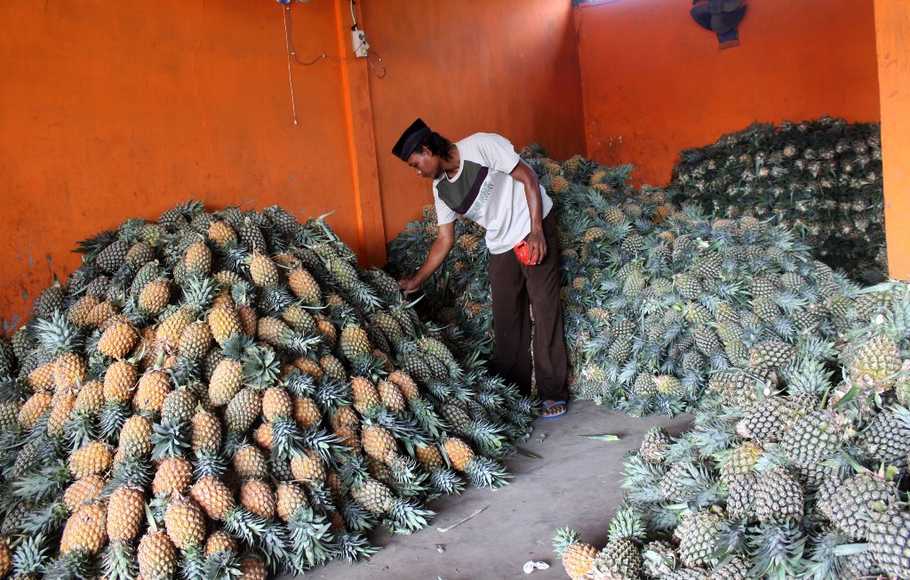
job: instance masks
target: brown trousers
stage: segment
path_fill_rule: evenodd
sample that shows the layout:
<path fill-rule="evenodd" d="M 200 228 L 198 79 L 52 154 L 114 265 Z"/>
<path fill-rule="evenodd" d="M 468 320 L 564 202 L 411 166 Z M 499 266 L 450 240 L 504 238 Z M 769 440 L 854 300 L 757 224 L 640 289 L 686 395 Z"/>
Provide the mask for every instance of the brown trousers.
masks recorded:
<path fill-rule="evenodd" d="M 568 400 L 567 376 L 568 364 L 565 344 L 560 294 L 559 250 L 555 212 L 551 211 L 543 223 L 547 247 L 545 259 L 537 266 L 523 266 L 512 251 L 490 256 L 488 269 L 492 292 L 495 344 L 492 369 L 509 381 L 516 383 L 524 394 L 530 395 L 532 378 L 531 338 L 532 334 L 529 307 L 533 308 L 534 323 L 533 346 L 533 366 L 540 400 Z"/>

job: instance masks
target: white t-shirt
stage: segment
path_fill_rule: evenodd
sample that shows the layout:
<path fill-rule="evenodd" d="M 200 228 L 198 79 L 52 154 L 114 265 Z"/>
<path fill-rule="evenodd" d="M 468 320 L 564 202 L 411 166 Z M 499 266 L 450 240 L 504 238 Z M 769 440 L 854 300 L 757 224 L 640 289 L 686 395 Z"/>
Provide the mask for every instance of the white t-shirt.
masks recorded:
<path fill-rule="evenodd" d="M 460 155 L 460 165 L 456 174 L 450 179 L 445 173 L 433 182 L 434 197 L 438 225 L 454 222 L 458 215 L 463 215 L 486 229 L 485 241 L 491 254 L 501 254 L 509 251 L 526 237 L 531 229 L 530 214 L 523 184 L 509 175 L 521 160 L 511 143 L 501 135 L 490 133 L 477 133 L 455 143 Z M 542 219 L 546 217 L 554 204 L 541 185 Z"/>

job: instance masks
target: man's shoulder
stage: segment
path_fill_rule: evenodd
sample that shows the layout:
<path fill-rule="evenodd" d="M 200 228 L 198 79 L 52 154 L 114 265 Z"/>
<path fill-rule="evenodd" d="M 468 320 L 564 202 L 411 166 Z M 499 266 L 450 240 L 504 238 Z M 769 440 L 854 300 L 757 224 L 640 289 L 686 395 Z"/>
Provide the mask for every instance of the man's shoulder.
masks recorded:
<path fill-rule="evenodd" d="M 502 135 L 490 132 L 477 132 L 463 138 L 456 143 L 459 145 L 472 145 L 491 140 L 496 140 L 505 139 Z"/>

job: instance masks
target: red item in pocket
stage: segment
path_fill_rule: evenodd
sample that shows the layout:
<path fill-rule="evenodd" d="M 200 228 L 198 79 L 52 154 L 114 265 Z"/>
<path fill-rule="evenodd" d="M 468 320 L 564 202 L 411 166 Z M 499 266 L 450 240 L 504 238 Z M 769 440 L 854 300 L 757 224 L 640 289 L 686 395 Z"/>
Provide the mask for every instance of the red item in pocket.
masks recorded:
<path fill-rule="evenodd" d="M 530 247 L 526 241 L 522 241 L 517 245 L 513 248 L 513 250 L 519 262 L 526 266 L 535 265 L 531 260 L 530 251 Z"/>

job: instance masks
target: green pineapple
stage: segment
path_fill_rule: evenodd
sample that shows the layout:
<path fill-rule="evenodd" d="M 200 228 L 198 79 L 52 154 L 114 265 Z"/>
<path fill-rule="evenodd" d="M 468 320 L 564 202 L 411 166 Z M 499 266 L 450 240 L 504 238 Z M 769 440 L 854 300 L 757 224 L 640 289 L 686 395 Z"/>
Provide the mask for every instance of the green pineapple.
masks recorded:
<path fill-rule="evenodd" d="M 645 529 L 639 516 L 633 509 L 625 508 L 617 512 L 610 524 L 609 529 L 608 543 L 600 552 L 594 562 L 593 569 L 595 577 L 605 580 L 623 580 L 640 577 L 642 566 L 642 558 L 638 542 L 645 536 Z"/>

